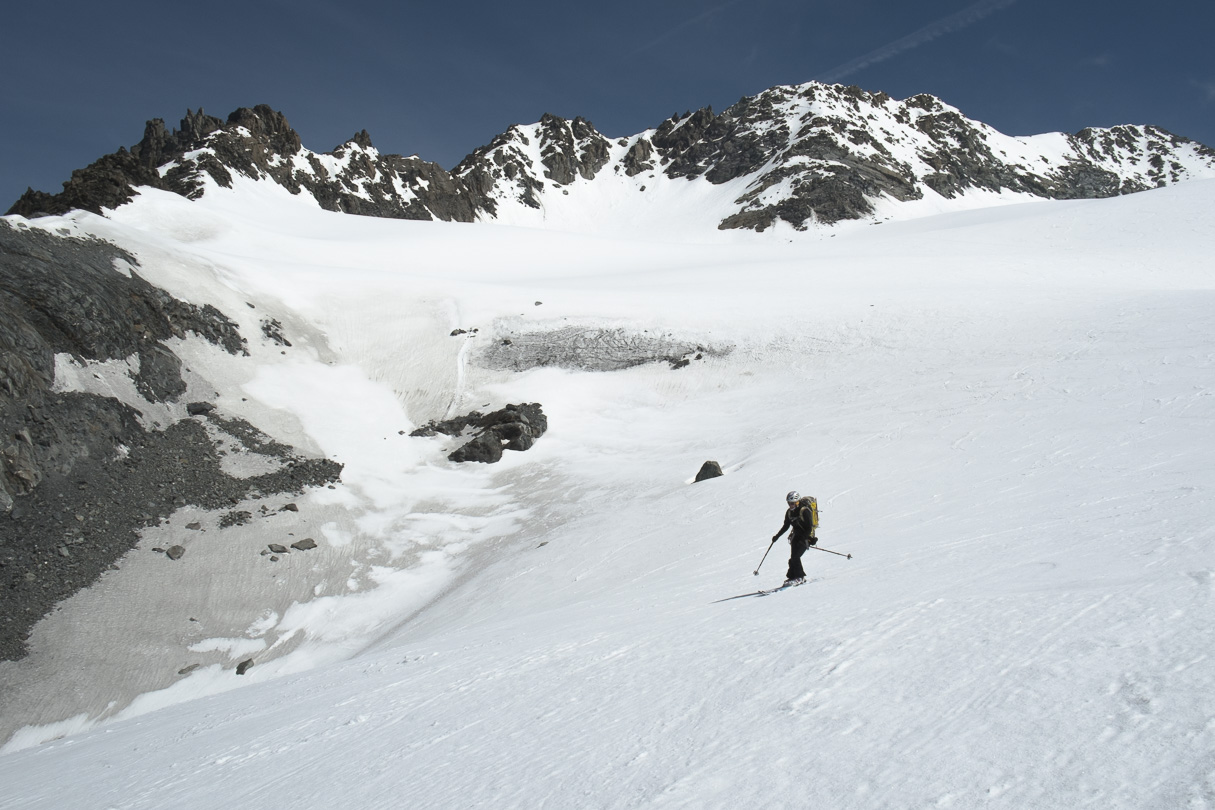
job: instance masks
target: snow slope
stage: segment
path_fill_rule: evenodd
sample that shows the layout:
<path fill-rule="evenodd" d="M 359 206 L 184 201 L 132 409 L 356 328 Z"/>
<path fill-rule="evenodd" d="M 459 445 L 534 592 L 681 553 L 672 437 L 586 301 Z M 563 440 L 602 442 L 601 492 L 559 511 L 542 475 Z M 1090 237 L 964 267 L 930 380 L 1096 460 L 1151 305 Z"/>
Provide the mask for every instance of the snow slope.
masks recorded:
<path fill-rule="evenodd" d="M 618 235 L 363 219 L 327 213 L 263 186 L 213 193 L 194 203 L 151 191 L 107 220 L 88 215 L 46 223 L 112 238 L 138 255 L 151 282 L 242 319 L 245 301 L 279 316 L 303 349 L 286 355 L 261 347 L 245 362 L 198 351 L 190 367 L 223 393 L 219 404 L 267 431 L 347 463 L 342 486 L 299 503 L 340 575 L 298 562 L 251 595 L 252 578 L 229 584 L 230 628 L 191 643 L 232 655 L 150 692 L 121 671 L 91 688 L 131 706 L 77 715 L 60 699 L 60 723 L 18 732 L 0 757 L 0 808 L 291 807 L 456 807 L 1215 808 L 1215 631 L 1211 630 L 1215 292 L 1215 181 L 1200 181 L 1105 201 L 1031 203 L 778 238 L 678 230 L 648 242 Z M 715 351 L 679 371 L 659 362 L 608 373 L 552 367 L 510 372 L 482 361 L 503 335 L 541 335 L 572 325 L 682 338 Z M 551 428 L 533 449 L 492 466 L 450 465 L 443 440 L 402 438 L 398 431 L 471 407 L 540 401 Z M 731 599 L 783 578 L 782 542 L 753 577 L 792 487 L 819 497 L 822 546 L 854 557 L 807 552 L 811 584 L 771 596 Z M 70 603 L 37 630 L 35 648 L 56 651 L 56 630 L 91 615 Z M 707 458 L 722 462 L 726 477 L 690 483 Z M 264 656 L 239 680 L 231 668 L 253 648 Z M 117 627 L 95 645 L 132 644 L 130 627 Z M 101 586 L 123 592 L 128 566 Z M 181 612 L 197 596 L 180 583 Z"/>

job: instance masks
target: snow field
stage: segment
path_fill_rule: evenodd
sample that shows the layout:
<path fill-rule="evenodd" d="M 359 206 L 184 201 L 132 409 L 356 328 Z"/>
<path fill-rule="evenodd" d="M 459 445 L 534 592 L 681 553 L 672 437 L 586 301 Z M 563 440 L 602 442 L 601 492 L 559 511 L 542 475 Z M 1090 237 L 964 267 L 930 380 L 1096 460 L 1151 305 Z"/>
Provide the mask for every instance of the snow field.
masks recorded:
<path fill-rule="evenodd" d="M 324 335 L 333 361 L 262 358 L 246 391 L 251 422 L 279 412 L 324 453 L 336 452 L 351 471 L 333 505 L 351 510 L 350 531 L 406 560 L 428 537 L 463 547 L 399 571 L 383 565 L 386 587 L 301 603 L 284 629 L 307 637 L 306 651 L 259 664 L 250 687 L 176 705 L 0 758 L 1 807 L 210 807 L 238 795 L 255 806 L 684 807 L 1215 807 L 1210 530 L 1213 296 L 1210 266 L 1212 183 L 1196 183 L 1109 202 L 1020 206 L 848 230 L 787 245 L 668 249 L 610 238 L 489 228 L 453 245 L 450 230 L 331 219 L 217 214 L 216 236 L 172 248 L 217 266 L 235 287 L 279 300 Z M 563 317 L 656 325 L 734 345 L 736 351 L 674 371 L 659 363 L 618 372 L 452 370 L 464 343 L 423 325 L 478 326 L 491 340 L 493 319 L 524 314 L 541 325 Z M 534 448 L 492 467 L 448 469 L 436 447 L 384 450 L 383 422 L 421 423 L 453 402 L 541 401 L 552 427 Z M 852 561 L 813 550 L 804 558 L 812 583 L 769 597 L 726 600 L 783 578 L 783 540 L 752 577 L 793 487 L 820 499 L 822 547 L 854 554 Z M 426 300 L 405 318 L 421 359 L 401 359 L 379 341 L 402 331 L 384 313 Z M 416 368 L 437 368 L 443 394 L 406 394 Z M 705 458 L 720 460 L 728 476 L 690 485 Z M 410 617 L 418 591 L 442 597 Z M 369 611 L 383 617 L 346 633 L 347 623 Z M 577 263 L 556 261 L 581 241 Z"/>

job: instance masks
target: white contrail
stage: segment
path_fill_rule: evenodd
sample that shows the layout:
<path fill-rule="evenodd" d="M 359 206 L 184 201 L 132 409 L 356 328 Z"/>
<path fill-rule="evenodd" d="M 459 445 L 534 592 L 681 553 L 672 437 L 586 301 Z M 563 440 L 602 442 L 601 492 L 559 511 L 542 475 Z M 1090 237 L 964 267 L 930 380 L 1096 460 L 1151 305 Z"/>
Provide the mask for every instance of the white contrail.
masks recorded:
<path fill-rule="evenodd" d="M 729 0 L 728 2 L 720 3 L 692 17 L 683 20 L 656 37 L 632 50 L 628 55 L 630 57 L 658 46 L 670 39 L 678 33 L 715 16 L 725 10 L 744 1 L 742 0 Z"/>
<path fill-rule="evenodd" d="M 947 33 L 951 33 L 971 25 L 997 11 L 1012 5 L 1017 0 L 980 0 L 962 10 L 931 23 L 906 36 L 850 61 L 842 64 L 816 77 L 820 82 L 833 83 L 866 67 L 883 61 L 924 44 Z"/>

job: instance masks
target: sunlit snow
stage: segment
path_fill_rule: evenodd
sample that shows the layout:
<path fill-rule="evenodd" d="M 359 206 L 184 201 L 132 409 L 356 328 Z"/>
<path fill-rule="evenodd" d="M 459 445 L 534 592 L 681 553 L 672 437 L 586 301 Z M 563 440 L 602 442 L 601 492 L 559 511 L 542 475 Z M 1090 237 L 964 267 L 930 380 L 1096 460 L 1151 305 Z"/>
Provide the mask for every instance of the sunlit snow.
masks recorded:
<path fill-rule="evenodd" d="M 172 569 L 142 548 L 36 628 L 29 661 L 1 664 L 11 736 L 0 759 L 0 808 L 422 807 L 565 808 L 1215 808 L 1215 673 L 1212 605 L 1215 402 L 1215 180 L 1100 201 L 1035 202 L 900 219 L 894 205 L 873 220 L 806 232 L 718 233 L 701 213 L 665 214 L 632 232 L 636 211 L 575 202 L 538 227 L 377 220 L 331 213 L 269 184 L 239 181 L 193 202 L 151 189 L 107 218 L 74 214 L 72 228 L 119 243 L 141 261 L 136 272 L 180 298 L 221 308 L 250 340 L 251 358 L 235 358 L 195 338 L 177 344 L 193 385 L 220 392 L 219 407 L 286 443 L 345 463 L 341 484 L 298 498 L 299 513 L 191 537 L 190 554 Z M 682 369 L 658 361 L 615 372 L 546 367 L 517 372 L 486 365 L 483 353 L 509 329 L 545 333 L 566 324 L 672 336 L 712 350 Z M 452 439 L 408 437 L 425 422 L 511 402 L 541 402 L 551 428 L 532 449 L 491 465 L 451 464 Z M 807 552 L 808 585 L 768 596 L 733 599 L 784 579 L 784 540 L 752 575 L 780 522 L 787 489 L 818 496 L 821 546 L 853 557 Z M 255 550 L 290 532 L 321 544 L 271 566 Z M 294 347 L 257 340 L 262 317 L 280 319 Z M 720 461 L 725 477 L 691 483 L 706 459 Z M 64 367 L 62 385 L 84 385 L 82 370 Z M 251 655 L 257 664 L 241 677 L 233 667 Z"/>

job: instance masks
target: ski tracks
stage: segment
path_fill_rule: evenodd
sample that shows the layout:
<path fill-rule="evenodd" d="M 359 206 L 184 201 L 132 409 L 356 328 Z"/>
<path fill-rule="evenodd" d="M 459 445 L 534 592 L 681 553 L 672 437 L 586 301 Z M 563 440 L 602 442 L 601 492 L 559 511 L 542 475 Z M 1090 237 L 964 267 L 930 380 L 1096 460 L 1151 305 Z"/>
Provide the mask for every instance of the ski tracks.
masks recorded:
<path fill-rule="evenodd" d="M 927 599 L 840 632 L 820 636 L 805 650 L 808 663 L 790 670 L 789 678 L 808 684 L 780 705 L 790 734 L 803 726 L 829 730 L 840 768 L 849 750 L 877 769 L 857 774 L 867 806 L 902 807 L 912 795 L 946 806 L 1055 807 L 1078 797 L 1117 806 L 1147 794 L 1168 798 L 1156 806 L 1208 806 L 1214 771 L 1201 755 L 1215 744 L 1215 700 L 1207 654 L 1213 634 L 1193 620 L 1171 627 L 1156 609 L 1163 595 L 1148 586 L 1116 593 L 1086 591 Z M 894 775 L 882 758 L 910 750 L 933 750 L 940 770 Z M 1119 782 L 1094 783 L 1087 775 L 1101 750 L 1127 765 Z M 1189 786 L 1167 781 L 1189 768 L 1196 778 Z M 1124 638 L 1155 638 L 1157 642 L 1137 648 L 1126 645 Z M 1210 587 L 1197 577 L 1198 591 Z"/>

